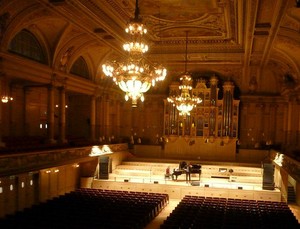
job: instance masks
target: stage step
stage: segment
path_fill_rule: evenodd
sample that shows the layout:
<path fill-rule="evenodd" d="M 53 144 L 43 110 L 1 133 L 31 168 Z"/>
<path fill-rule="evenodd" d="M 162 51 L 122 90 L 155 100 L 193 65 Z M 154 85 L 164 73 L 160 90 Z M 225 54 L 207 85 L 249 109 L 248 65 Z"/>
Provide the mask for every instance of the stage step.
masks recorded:
<path fill-rule="evenodd" d="M 290 203 L 296 203 L 296 196 L 295 191 L 293 186 L 289 185 L 288 187 L 287 202 Z"/>

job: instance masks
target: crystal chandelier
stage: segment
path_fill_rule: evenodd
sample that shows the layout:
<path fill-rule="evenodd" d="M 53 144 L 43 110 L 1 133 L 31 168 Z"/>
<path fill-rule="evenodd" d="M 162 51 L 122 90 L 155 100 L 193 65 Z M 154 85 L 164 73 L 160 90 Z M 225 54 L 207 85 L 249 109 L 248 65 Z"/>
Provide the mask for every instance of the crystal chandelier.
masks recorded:
<path fill-rule="evenodd" d="M 139 14 L 138 0 L 136 0 L 135 17 L 129 23 L 125 31 L 130 36 L 130 40 L 123 45 L 123 49 L 129 54 L 127 60 L 121 63 L 114 61 L 110 63 L 102 65 L 102 69 L 105 75 L 113 78 L 113 81 L 119 86 L 121 90 L 125 92 L 125 99 L 127 102 L 130 98 L 132 101 L 132 107 L 137 107 L 137 102 L 139 98 L 143 103 L 144 99 L 144 93 L 146 92 L 159 81 L 163 81 L 166 77 L 167 71 L 166 69 L 159 65 L 154 65 L 144 58 L 144 55 L 149 49 L 148 45 L 143 42 L 143 37 L 147 32 L 147 30 L 143 24 Z"/>
<path fill-rule="evenodd" d="M 167 98 L 167 101 L 173 104 L 173 106 L 177 106 L 176 107 L 179 112 L 179 115 L 182 116 L 190 115 L 190 113 L 194 107 L 202 102 L 201 98 L 191 95 L 190 91 L 192 90 L 192 79 L 189 73 L 185 72 L 179 79 L 183 82 L 182 83 L 179 87 L 180 91 L 181 91 L 180 95 L 175 96 L 171 96 Z"/>
<path fill-rule="evenodd" d="M 187 72 L 187 50 L 188 36 L 188 32 L 186 32 L 186 47 L 185 68 L 185 73 L 180 77 L 181 85 L 179 86 L 180 94 L 178 95 L 174 95 L 167 98 L 167 101 L 173 104 L 174 107 L 175 105 L 178 111 L 179 111 L 179 115 L 185 117 L 190 115 L 190 113 L 194 107 L 202 102 L 202 99 L 194 95 L 191 95 L 192 85 L 192 79 L 191 75 Z"/>

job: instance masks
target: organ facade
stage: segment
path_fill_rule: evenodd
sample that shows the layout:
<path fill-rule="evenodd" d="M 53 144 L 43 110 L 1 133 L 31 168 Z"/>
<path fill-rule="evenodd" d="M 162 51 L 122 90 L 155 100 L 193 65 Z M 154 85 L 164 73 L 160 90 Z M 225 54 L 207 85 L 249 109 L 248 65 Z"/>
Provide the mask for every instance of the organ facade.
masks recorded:
<path fill-rule="evenodd" d="M 239 122 L 239 105 L 240 101 L 234 97 L 234 91 L 235 87 L 234 83 L 230 81 L 226 81 L 221 84 L 220 85 L 219 80 L 214 74 L 209 80 L 201 79 L 197 81 L 195 87 L 191 90 L 192 95 L 196 96 L 201 98 L 202 102 L 196 105 L 189 115 L 185 116 L 180 116 L 176 106 L 164 99 L 164 134 L 166 137 L 170 136 L 174 137 L 179 136 L 195 138 L 203 138 L 207 141 L 215 138 L 224 139 L 224 141 L 229 138 L 238 138 Z M 179 85 L 174 82 L 169 87 L 169 96 L 174 96 L 179 94 Z"/>

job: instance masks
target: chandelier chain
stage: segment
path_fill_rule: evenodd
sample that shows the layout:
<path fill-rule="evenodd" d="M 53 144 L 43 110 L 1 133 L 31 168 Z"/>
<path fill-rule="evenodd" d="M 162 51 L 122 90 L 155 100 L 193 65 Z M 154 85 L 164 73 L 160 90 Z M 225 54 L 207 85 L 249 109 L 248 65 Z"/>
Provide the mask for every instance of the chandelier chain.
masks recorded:
<path fill-rule="evenodd" d="M 190 113 L 193 109 L 195 107 L 202 102 L 202 99 L 196 96 L 191 94 L 192 88 L 193 90 L 192 83 L 193 81 L 191 76 L 187 71 L 188 51 L 187 47 L 188 43 L 188 31 L 186 31 L 186 41 L 185 66 L 185 70 L 184 74 L 181 75 L 180 80 L 182 82 L 179 86 L 180 94 L 178 95 L 172 95 L 167 98 L 167 101 L 173 104 L 173 106 L 177 106 L 176 107 L 179 112 L 179 115 L 185 117 L 190 115 Z"/>

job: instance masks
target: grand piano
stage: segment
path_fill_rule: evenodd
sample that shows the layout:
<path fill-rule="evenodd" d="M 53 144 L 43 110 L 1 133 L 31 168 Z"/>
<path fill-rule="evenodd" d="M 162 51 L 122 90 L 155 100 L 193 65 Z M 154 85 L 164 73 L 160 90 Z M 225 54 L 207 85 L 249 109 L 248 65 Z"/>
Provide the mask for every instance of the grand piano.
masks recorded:
<path fill-rule="evenodd" d="M 199 179 L 200 181 L 201 169 L 201 165 L 199 164 L 189 164 L 189 166 L 186 162 L 182 161 L 184 162 L 180 162 L 179 165 L 178 169 L 174 169 L 172 175 L 172 180 L 177 180 L 178 176 L 183 175 L 181 174 L 186 174 L 186 181 L 190 181 L 190 174 L 197 174 L 199 175 Z"/>

